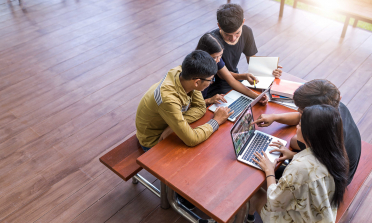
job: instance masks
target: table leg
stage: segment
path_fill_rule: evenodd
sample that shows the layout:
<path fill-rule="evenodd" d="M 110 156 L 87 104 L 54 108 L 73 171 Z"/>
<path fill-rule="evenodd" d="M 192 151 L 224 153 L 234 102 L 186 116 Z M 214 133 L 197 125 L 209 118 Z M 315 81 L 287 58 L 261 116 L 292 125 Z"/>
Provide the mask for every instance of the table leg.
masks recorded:
<path fill-rule="evenodd" d="M 241 223 L 245 222 L 246 217 L 247 219 L 248 211 L 248 206 L 249 205 L 245 204 L 243 206 L 238 212 L 235 219 L 235 223 Z"/>
<path fill-rule="evenodd" d="M 166 187 L 165 183 L 161 182 L 161 191 L 160 189 L 161 195 L 160 194 L 161 202 L 161 208 L 164 209 L 168 209 L 170 206 L 167 196 L 167 185 Z"/>
<path fill-rule="evenodd" d="M 283 15 L 284 8 L 285 0 L 281 0 L 280 7 L 279 17 L 282 17 Z"/>
<path fill-rule="evenodd" d="M 342 31 L 341 38 L 344 38 L 346 33 L 347 28 L 349 24 L 350 16 L 346 16 L 345 23 L 344 21 L 344 26 Z"/>
<path fill-rule="evenodd" d="M 176 196 L 176 194 L 171 188 L 167 187 L 167 195 L 170 206 L 177 212 L 181 215 L 188 220 L 193 223 L 197 223 L 199 219 L 201 219 L 200 217 L 191 211 L 179 202 Z"/>
<path fill-rule="evenodd" d="M 132 183 L 134 184 L 138 184 L 139 181 L 134 177 L 132 177 Z"/>

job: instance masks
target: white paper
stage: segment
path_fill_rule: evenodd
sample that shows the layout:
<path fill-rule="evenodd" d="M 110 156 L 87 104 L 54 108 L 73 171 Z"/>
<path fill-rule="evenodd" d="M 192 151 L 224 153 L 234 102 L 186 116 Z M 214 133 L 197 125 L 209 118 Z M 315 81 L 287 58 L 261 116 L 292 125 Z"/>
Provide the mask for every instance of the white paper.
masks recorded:
<path fill-rule="evenodd" d="M 249 62 L 248 73 L 250 73 L 254 75 L 255 76 L 260 76 L 273 77 L 272 73 L 277 67 L 279 59 L 278 57 L 250 57 Z"/>
<path fill-rule="evenodd" d="M 259 81 L 260 82 L 256 83 L 256 88 L 259 89 L 265 89 L 269 88 L 273 81 L 274 81 L 275 77 L 271 75 L 271 77 L 260 76 L 256 76 L 256 77 Z M 244 85 L 251 88 L 254 88 L 254 85 L 252 85 L 246 80 L 245 80 L 241 83 Z"/>

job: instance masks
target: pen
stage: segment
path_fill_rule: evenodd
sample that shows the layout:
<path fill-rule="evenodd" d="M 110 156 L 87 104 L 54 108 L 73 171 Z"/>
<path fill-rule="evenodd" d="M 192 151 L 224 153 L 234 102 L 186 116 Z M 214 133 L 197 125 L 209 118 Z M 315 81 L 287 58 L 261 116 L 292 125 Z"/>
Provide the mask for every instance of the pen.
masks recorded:
<path fill-rule="evenodd" d="M 256 88 L 256 81 L 254 79 L 254 88 Z"/>

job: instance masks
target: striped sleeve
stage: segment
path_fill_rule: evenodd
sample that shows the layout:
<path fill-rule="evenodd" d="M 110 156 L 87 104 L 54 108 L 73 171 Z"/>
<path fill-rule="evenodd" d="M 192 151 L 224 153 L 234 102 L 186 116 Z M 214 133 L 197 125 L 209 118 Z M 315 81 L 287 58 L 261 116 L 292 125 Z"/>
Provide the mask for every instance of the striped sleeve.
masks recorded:
<path fill-rule="evenodd" d="M 214 132 L 219 128 L 219 125 L 217 121 L 213 119 L 211 119 L 211 120 L 207 122 L 207 123 L 211 125 L 213 129 L 213 133 Z"/>

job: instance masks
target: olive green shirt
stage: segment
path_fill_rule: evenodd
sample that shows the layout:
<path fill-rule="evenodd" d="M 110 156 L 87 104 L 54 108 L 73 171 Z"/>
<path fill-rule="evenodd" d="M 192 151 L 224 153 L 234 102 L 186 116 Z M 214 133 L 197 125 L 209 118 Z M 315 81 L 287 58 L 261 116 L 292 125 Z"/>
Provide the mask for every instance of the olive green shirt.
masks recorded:
<path fill-rule="evenodd" d="M 217 122 L 213 119 L 204 124 L 193 129 L 189 124 L 201 118 L 206 113 L 206 104 L 200 91 L 194 90 L 187 94 L 181 84 L 179 77 L 182 70 L 181 65 L 170 70 L 164 78 L 159 82 L 150 87 L 141 100 L 138 107 L 136 117 L 137 138 L 142 146 L 150 148 L 156 145 L 163 131 L 169 126 L 186 145 L 190 146 L 194 146 L 206 140 L 213 132 L 217 130 L 219 126 Z"/>

